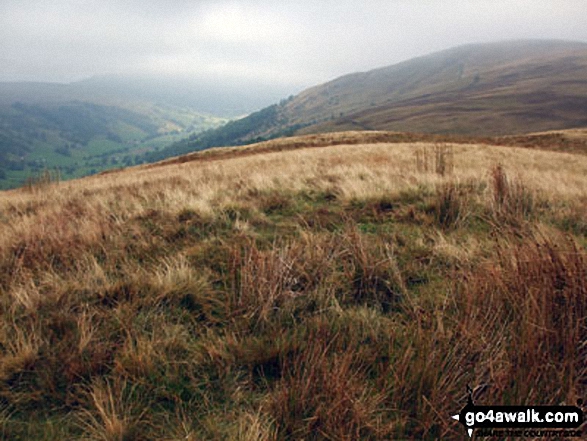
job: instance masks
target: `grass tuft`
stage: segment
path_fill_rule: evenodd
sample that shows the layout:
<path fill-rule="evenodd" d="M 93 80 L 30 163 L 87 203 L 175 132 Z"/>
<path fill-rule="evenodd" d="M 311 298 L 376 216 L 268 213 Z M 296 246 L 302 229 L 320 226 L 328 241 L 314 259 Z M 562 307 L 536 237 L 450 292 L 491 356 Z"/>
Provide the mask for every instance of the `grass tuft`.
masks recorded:
<path fill-rule="evenodd" d="M 497 165 L 490 171 L 491 179 L 490 178 L 492 194 L 491 205 L 492 215 L 501 222 L 514 223 L 518 223 L 529 217 L 533 214 L 536 203 L 536 195 L 525 185 L 521 179 L 513 179 L 508 176 L 503 165 Z"/>

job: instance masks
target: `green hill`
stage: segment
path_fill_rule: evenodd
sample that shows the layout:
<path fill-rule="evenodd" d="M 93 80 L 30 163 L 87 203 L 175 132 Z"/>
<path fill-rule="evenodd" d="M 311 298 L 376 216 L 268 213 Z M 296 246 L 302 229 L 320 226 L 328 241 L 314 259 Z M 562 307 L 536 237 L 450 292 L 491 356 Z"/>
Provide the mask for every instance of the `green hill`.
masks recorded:
<path fill-rule="evenodd" d="M 121 84 L 103 81 L 66 84 L 25 83 L 0 83 L 0 189 L 22 185 L 29 178 L 39 174 L 46 169 L 58 169 L 62 178 L 72 178 L 94 173 L 108 168 L 132 165 L 140 162 L 144 152 L 154 151 L 192 134 L 216 127 L 226 122 L 227 118 L 214 116 L 200 110 L 194 105 L 183 105 L 172 96 L 167 100 L 158 100 L 131 88 L 124 91 Z"/>

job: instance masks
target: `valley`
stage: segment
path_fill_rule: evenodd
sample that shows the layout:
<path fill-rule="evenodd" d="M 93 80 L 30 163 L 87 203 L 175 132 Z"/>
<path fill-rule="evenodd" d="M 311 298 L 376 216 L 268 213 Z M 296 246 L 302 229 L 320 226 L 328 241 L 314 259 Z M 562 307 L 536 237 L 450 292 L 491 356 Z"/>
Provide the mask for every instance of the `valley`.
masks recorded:
<path fill-rule="evenodd" d="M 544 41 L 519 41 L 463 46 L 366 72 L 350 74 L 290 96 L 260 110 L 261 103 L 271 102 L 278 90 L 263 90 L 263 86 L 217 90 L 217 85 L 203 84 L 187 78 L 171 81 L 109 77 L 92 79 L 68 85 L 34 83 L 28 84 L 0 84 L 0 188 L 12 188 L 49 170 L 67 179 L 127 166 L 156 161 L 214 147 L 248 144 L 278 137 L 355 130 L 406 132 L 457 137 L 494 138 L 586 126 L 587 43 Z"/>
<path fill-rule="evenodd" d="M 178 77 L 118 76 L 111 75 L 92 78 L 67 84 L 51 83 L 0 83 L 0 189 L 17 187 L 46 172 L 57 174 L 64 180 L 151 161 L 158 151 L 187 137 L 214 129 L 270 103 L 281 95 L 279 89 L 250 85 L 246 88 L 238 85 L 212 83 L 187 76 Z"/>

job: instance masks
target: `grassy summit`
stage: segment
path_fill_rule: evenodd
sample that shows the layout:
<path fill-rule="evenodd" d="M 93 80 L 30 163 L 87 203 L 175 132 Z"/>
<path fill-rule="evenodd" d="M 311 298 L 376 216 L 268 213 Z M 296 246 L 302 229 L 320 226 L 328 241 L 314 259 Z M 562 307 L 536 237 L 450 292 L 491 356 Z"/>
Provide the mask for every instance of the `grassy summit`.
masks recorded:
<path fill-rule="evenodd" d="M 490 145 L 487 140 L 454 143 L 406 140 L 357 132 L 276 141 L 244 148 L 208 151 L 153 166 L 143 166 L 69 182 L 38 181 L 23 189 L 0 193 L 0 435 L 10 440 L 138 440 L 463 439 L 463 428 L 449 417 L 462 408 L 469 383 L 481 404 L 572 404 L 586 395 L 587 279 L 587 161 L 576 133 L 552 137 L 550 148 L 574 152 L 548 151 L 538 140 L 525 140 L 544 149 Z"/>

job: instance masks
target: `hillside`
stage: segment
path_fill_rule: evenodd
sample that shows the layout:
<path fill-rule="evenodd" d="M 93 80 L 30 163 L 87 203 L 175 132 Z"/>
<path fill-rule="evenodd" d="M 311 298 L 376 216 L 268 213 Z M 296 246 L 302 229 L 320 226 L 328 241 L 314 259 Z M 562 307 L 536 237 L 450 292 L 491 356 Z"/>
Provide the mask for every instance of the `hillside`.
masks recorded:
<path fill-rule="evenodd" d="M 58 170 L 63 179 L 83 176 L 106 169 L 132 165 L 143 161 L 144 152 L 155 151 L 185 137 L 223 124 L 227 119 L 202 114 L 188 108 L 177 108 L 161 105 L 143 105 L 135 110 L 129 110 L 128 106 L 122 107 L 100 105 L 89 102 L 69 102 L 56 105 L 31 105 L 19 103 L 4 107 L 0 106 L 0 189 L 22 185 L 27 178 L 36 176 L 44 170 Z"/>
<path fill-rule="evenodd" d="M 300 95 L 283 110 L 294 124 L 306 124 L 317 121 L 318 125 L 306 129 L 312 131 L 347 128 L 362 129 L 395 130 L 472 135 L 506 135 L 585 126 L 587 122 L 584 111 L 587 106 L 587 44 L 580 43 L 527 41 L 464 46 L 408 61 L 394 66 L 344 77 Z"/>
<path fill-rule="evenodd" d="M 539 148 L 496 146 L 489 142 L 384 132 L 345 132 L 281 139 L 245 147 L 216 149 L 73 181 L 40 181 L 20 189 L 0 193 L 0 435 L 9 440 L 240 440 L 244 441 L 394 439 L 463 440 L 466 429 L 449 417 L 463 409 L 469 385 L 479 405 L 572 405 L 587 394 L 586 356 L 587 324 L 587 155 L 575 153 L 572 139 L 585 140 L 582 130 L 508 138 L 508 142 L 535 144 Z M 539 144 L 548 138 L 549 151 Z"/>
<path fill-rule="evenodd" d="M 476 136 L 510 135 L 587 126 L 587 44 L 557 41 L 517 41 L 463 46 L 364 73 L 355 73 L 307 90 L 298 95 L 218 130 L 177 143 L 169 150 L 170 156 L 213 146 L 248 143 L 259 139 L 287 135 L 352 130 L 383 130 Z M 163 159 L 167 152 L 162 152 L 156 159 Z"/>
<path fill-rule="evenodd" d="M 457 135 L 441 135 L 421 133 L 374 131 L 354 131 L 283 137 L 244 146 L 221 147 L 208 149 L 174 157 L 150 165 L 146 167 L 157 167 L 194 161 L 208 161 L 255 155 L 263 153 L 279 152 L 304 148 L 313 148 L 330 146 L 334 144 L 356 145 L 361 144 L 400 144 L 404 143 L 453 144 L 481 144 L 491 146 L 519 147 L 587 155 L 587 129 L 569 129 L 554 131 L 496 137 L 476 137 Z"/>

